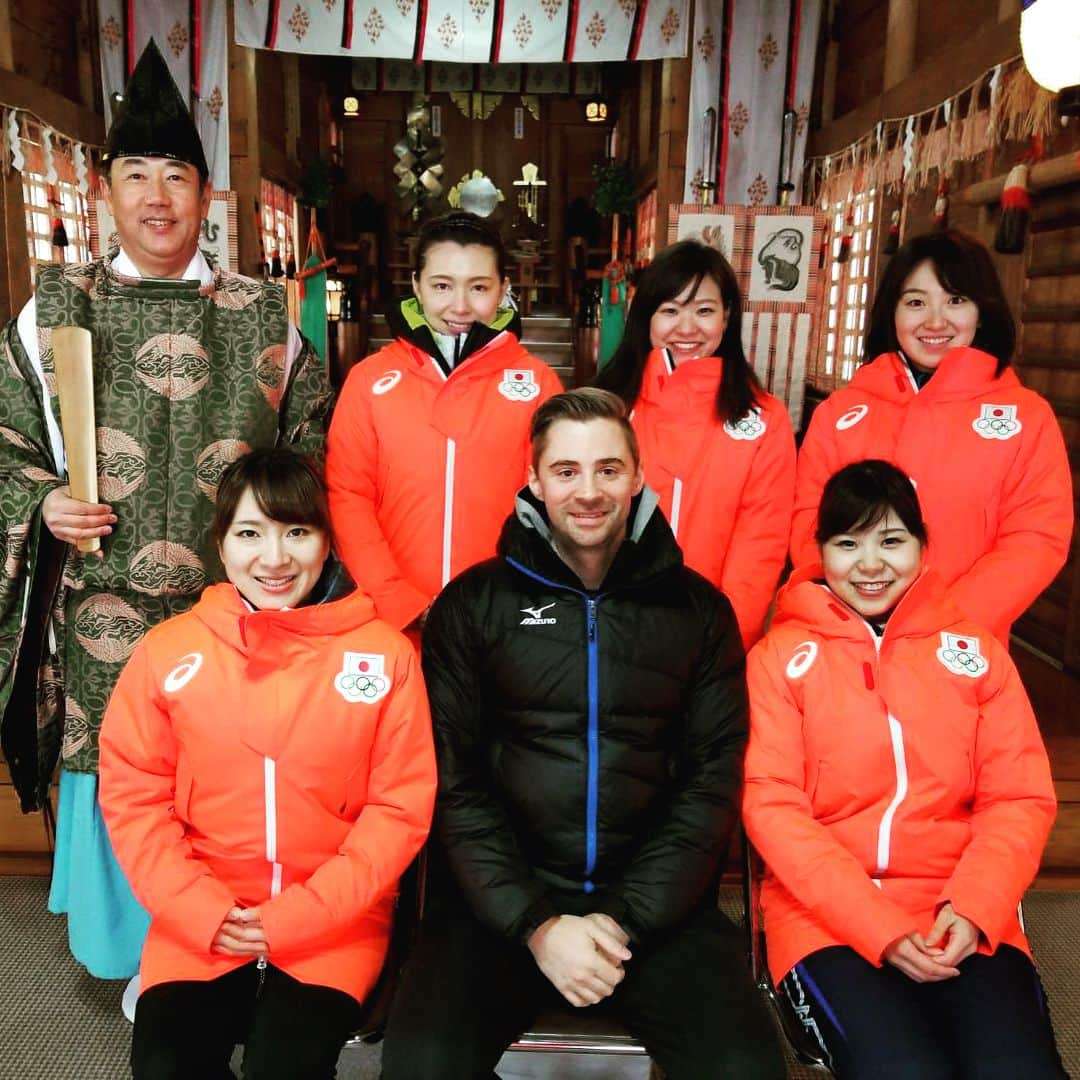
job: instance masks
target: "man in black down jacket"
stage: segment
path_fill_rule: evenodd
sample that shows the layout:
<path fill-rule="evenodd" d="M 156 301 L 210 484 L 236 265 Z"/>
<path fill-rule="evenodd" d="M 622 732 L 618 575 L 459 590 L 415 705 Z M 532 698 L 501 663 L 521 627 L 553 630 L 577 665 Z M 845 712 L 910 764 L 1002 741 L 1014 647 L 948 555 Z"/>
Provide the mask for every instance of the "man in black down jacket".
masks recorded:
<path fill-rule="evenodd" d="M 452 879 L 437 887 L 397 996 L 384 1047 L 384 1080 L 488 1079 L 503 1050 L 543 1009 L 560 1003 L 611 1009 L 644 1044 L 670 1080 L 729 1077 L 783 1078 L 786 1070 L 769 1021 L 752 986 L 737 929 L 716 910 L 716 886 L 737 814 L 747 717 L 743 653 L 731 605 L 703 578 L 687 568 L 653 493 L 643 485 L 636 443 L 620 398 L 592 388 L 555 396 L 538 410 L 533 421 L 533 467 L 499 541 L 499 557 L 467 570 L 448 586 L 432 607 L 423 638 L 423 664 L 434 720 L 439 773 L 435 834 Z"/>

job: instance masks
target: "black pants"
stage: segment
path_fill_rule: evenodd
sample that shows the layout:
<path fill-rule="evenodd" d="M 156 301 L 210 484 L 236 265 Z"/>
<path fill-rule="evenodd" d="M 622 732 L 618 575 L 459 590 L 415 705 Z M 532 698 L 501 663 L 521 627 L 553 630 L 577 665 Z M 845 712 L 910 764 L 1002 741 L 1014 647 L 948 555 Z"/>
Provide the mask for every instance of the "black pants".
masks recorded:
<path fill-rule="evenodd" d="M 1057 1053 L 1041 984 L 1032 962 L 1018 949 L 1002 945 L 993 956 L 973 955 L 960 963 L 960 976 L 934 983 L 917 983 L 888 963 L 877 969 L 849 948 L 838 946 L 817 951 L 800 962 L 780 984 L 805 1024 L 829 1052 L 836 1077 L 884 1080 L 1059 1080 L 1066 1076 Z"/>
<path fill-rule="evenodd" d="M 131 1058 L 133 1080 L 233 1080 L 229 1062 L 237 1042 L 245 1044 L 243 1075 L 246 1080 L 333 1080 L 342 1045 L 361 1020 L 361 1007 L 354 998 L 336 989 L 302 983 L 270 965 L 261 976 L 254 962 L 213 980 L 169 982 L 152 987 L 137 999 Z"/>
<path fill-rule="evenodd" d="M 383 1053 L 383 1080 L 488 1080 L 503 1051 L 545 1007 L 570 1007 L 538 968 L 528 948 L 491 933 L 468 913 L 440 911 L 425 919 L 392 1008 Z M 769 1015 L 751 981 L 740 931 L 717 911 L 706 911 L 660 941 L 635 948 L 624 978 L 611 997 L 591 1009 L 611 1011 L 642 1043 L 670 1080 L 711 1080 L 722 1077 L 785 1080 L 785 1064 Z"/>

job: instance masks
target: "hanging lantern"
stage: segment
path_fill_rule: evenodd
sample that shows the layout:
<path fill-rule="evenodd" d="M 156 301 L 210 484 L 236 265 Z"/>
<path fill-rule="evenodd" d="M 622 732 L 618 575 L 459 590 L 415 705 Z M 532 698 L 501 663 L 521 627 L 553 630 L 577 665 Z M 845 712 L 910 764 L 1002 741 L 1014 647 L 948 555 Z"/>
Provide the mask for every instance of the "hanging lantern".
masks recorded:
<path fill-rule="evenodd" d="M 343 288 L 342 283 L 339 279 L 327 278 L 326 285 L 326 299 L 327 319 L 332 322 L 340 321 L 342 317 Z"/>
<path fill-rule="evenodd" d="M 1032 78 L 1043 87 L 1059 94 L 1059 109 L 1062 115 L 1080 115 L 1080 4 L 1075 0 L 1023 0 L 1020 28 L 1020 42 L 1025 64 Z"/>
<path fill-rule="evenodd" d="M 606 123 L 608 118 L 608 104 L 601 98 L 595 97 L 587 100 L 584 106 L 585 120 L 590 123 Z"/>

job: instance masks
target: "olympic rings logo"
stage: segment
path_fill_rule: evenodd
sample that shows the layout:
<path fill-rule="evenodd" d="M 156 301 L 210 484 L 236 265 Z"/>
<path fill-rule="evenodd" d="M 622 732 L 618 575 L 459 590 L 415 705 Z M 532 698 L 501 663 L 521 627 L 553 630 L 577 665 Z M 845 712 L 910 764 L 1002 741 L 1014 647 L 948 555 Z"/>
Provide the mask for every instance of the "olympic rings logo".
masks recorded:
<path fill-rule="evenodd" d="M 1019 430 L 1019 423 L 1015 420 L 1007 418 L 1006 419 L 985 417 L 975 421 L 975 426 L 980 433 L 985 433 L 998 438 L 1006 438 Z"/>
<path fill-rule="evenodd" d="M 940 654 L 943 661 L 949 664 L 959 666 L 971 674 L 977 674 L 986 663 L 983 659 L 970 653 L 951 649 L 942 649 Z"/>
<path fill-rule="evenodd" d="M 525 400 L 531 399 L 535 395 L 536 391 L 535 384 L 527 383 L 503 383 L 505 390 Z"/>
<path fill-rule="evenodd" d="M 761 419 L 758 410 L 753 410 L 734 421 L 728 420 L 724 425 L 724 429 L 734 440 L 753 441 L 760 437 L 767 428 Z"/>
<path fill-rule="evenodd" d="M 338 675 L 337 683 L 339 690 L 348 697 L 357 700 L 361 698 L 373 702 L 386 693 L 388 686 L 387 681 L 383 676 L 360 674 L 343 674 Z"/>

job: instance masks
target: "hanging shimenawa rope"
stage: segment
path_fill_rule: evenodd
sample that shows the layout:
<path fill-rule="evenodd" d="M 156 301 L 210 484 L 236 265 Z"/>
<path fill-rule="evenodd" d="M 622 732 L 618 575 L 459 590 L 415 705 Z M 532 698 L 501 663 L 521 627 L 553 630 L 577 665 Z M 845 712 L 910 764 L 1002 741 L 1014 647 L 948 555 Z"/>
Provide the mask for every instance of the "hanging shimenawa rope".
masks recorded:
<path fill-rule="evenodd" d="M 996 145 L 1011 141 L 1027 142 L 1034 137 L 1049 137 L 1057 130 L 1056 95 L 1035 84 L 1019 56 L 1015 56 L 988 70 L 950 98 L 949 120 L 945 120 L 944 102 L 905 117 L 885 118 L 853 143 L 834 152 L 807 159 L 804 166 L 808 197 L 814 203 L 826 195 L 832 203 L 842 197 L 843 174 L 860 161 L 866 162 L 873 181 L 887 177 L 891 171 L 891 159 L 903 139 L 905 162 L 903 186 L 908 193 L 925 188 L 934 164 L 946 177 L 958 161 L 968 160 Z M 967 97 L 966 117 L 960 117 L 960 101 Z M 989 108 L 978 109 L 988 93 Z M 942 130 L 942 119 L 951 130 Z M 982 114 L 987 120 L 982 131 Z"/>

